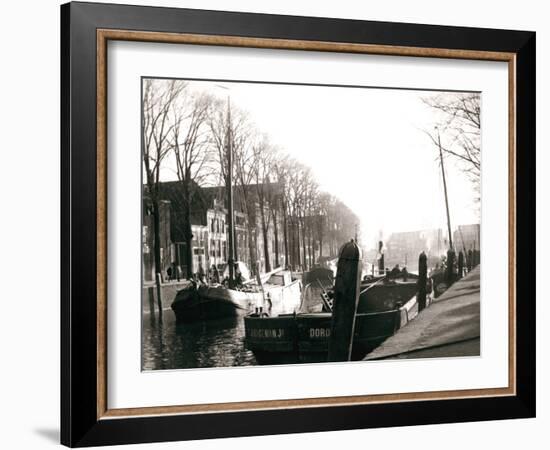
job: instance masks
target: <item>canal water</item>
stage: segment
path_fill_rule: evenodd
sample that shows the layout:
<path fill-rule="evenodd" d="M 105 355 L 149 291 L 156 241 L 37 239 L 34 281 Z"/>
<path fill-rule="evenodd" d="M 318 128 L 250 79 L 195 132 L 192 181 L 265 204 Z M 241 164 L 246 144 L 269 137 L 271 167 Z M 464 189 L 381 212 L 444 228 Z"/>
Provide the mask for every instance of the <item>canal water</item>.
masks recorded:
<path fill-rule="evenodd" d="M 246 349 L 244 343 L 245 333 L 243 317 L 203 321 L 186 324 L 176 324 L 174 313 L 170 310 L 164 310 L 163 321 L 159 322 L 157 317 L 149 314 L 144 315 L 142 323 L 142 370 L 155 370 L 218 367 L 245 366 L 256 365 L 257 363 L 252 352 Z"/>
<path fill-rule="evenodd" d="M 159 321 L 157 315 L 144 311 L 142 321 L 142 370 L 153 370 L 243 366 L 249 366 L 258 364 L 252 352 L 245 348 L 245 335 L 244 318 L 240 317 L 212 320 L 199 321 L 192 323 L 176 324 L 175 316 L 172 310 L 168 309 L 163 312 L 163 322 Z M 304 312 L 320 311 L 320 289 L 313 288 L 304 292 Z"/>

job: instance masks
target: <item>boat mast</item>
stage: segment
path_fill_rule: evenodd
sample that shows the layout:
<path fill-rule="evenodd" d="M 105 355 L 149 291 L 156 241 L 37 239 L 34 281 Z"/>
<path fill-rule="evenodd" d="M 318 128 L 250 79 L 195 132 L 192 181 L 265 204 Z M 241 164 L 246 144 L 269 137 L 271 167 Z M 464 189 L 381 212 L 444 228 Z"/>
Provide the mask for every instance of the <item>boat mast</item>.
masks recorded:
<path fill-rule="evenodd" d="M 230 99 L 228 96 L 227 105 L 227 122 L 226 141 L 227 163 L 226 189 L 227 193 L 228 225 L 228 254 L 229 276 L 229 287 L 233 288 L 235 284 L 234 282 L 235 278 L 234 269 L 235 258 L 234 237 L 234 226 L 233 193 L 232 185 L 233 171 L 233 157 L 231 129 Z"/>
<path fill-rule="evenodd" d="M 440 157 L 440 162 L 441 166 L 443 183 L 445 199 L 447 222 L 450 249 L 453 249 L 453 243 L 452 241 L 451 226 L 449 209 L 448 198 L 446 180 L 442 150 L 439 130 L 437 126 L 436 128 L 438 135 L 438 142 Z"/>

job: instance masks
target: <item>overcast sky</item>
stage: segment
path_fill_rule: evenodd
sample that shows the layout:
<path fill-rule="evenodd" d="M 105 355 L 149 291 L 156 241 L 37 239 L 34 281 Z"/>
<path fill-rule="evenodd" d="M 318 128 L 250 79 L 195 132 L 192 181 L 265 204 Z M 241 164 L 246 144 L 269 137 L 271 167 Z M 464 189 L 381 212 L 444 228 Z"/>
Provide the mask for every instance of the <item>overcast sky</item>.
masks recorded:
<path fill-rule="evenodd" d="M 207 91 L 220 97 L 230 96 L 232 105 L 248 112 L 259 131 L 266 133 L 272 142 L 291 156 L 311 167 L 321 188 L 331 193 L 347 204 L 360 217 L 363 243 L 375 242 L 381 229 L 385 238 L 392 232 L 446 227 L 443 191 L 437 149 L 422 130 L 433 130 L 435 117 L 432 110 L 422 103 L 421 98 L 427 96 L 430 92 L 390 89 L 281 85 L 224 82 L 189 82 L 192 89 Z M 451 157 L 445 159 L 452 226 L 479 222 L 479 211 L 474 201 L 475 195 L 470 182 Z M 176 178 L 165 171 L 164 178 Z"/>

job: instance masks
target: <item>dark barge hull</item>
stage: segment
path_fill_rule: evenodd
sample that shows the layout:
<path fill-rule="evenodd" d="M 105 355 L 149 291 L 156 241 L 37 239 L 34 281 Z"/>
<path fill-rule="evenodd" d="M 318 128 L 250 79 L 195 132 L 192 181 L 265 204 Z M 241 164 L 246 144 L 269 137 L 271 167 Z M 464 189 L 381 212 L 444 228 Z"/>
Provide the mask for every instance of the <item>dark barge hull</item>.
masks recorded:
<path fill-rule="evenodd" d="M 285 315 L 269 318 L 265 318 L 250 316 L 245 317 L 246 346 L 253 352 L 259 364 L 281 364 L 323 362 L 327 361 L 328 349 L 331 327 L 331 313 L 311 313 L 309 314 Z M 414 296 L 407 304 L 398 309 L 380 312 L 357 314 L 352 351 L 352 360 L 360 360 L 418 314 L 418 307 Z"/>
<path fill-rule="evenodd" d="M 175 314 L 177 323 L 193 322 L 198 320 L 217 319 L 221 318 L 242 316 L 254 311 L 254 306 L 259 302 L 262 297 L 261 293 L 237 291 L 220 286 L 209 287 L 202 286 L 197 289 L 193 288 L 186 288 L 178 292 L 171 306 Z"/>
<path fill-rule="evenodd" d="M 266 291 L 270 296 L 270 303 L 264 302 L 264 294 L 259 292 L 229 289 L 222 286 L 202 286 L 198 288 L 186 288 L 178 292 L 171 306 L 176 316 L 176 322 L 181 323 L 229 317 L 237 317 L 252 313 L 259 306 L 265 307 L 271 314 L 287 313 L 298 309 L 300 305 L 300 283 L 296 280 L 284 286 L 264 284 Z"/>
<path fill-rule="evenodd" d="M 251 312 L 249 309 L 240 307 L 238 304 L 218 298 L 210 299 L 201 296 L 200 300 L 191 299 L 191 301 L 185 302 L 181 301 L 172 303 L 171 307 L 176 317 L 176 323 L 183 323 L 206 320 L 243 316 Z"/>

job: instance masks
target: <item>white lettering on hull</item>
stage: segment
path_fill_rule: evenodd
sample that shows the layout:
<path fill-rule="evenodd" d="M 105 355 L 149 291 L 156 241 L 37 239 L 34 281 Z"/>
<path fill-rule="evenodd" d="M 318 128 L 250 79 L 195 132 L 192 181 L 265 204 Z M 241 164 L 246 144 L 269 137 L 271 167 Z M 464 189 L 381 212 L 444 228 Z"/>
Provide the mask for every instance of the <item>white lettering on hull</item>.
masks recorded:
<path fill-rule="evenodd" d="M 255 328 L 250 330 L 250 333 L 251 337 L 256 338 L 263 338 L 282 339 L 285 335 L 284 329 L 279 328 L 277 329 L 259 329 Z"/>
<path fill-rule="evenodd" d="M 331 331 L 330 329 L 326 328 L 310 328 L 309 333 L 309 337 L 312 338 L 326 338 L 330 337 Z"/>

